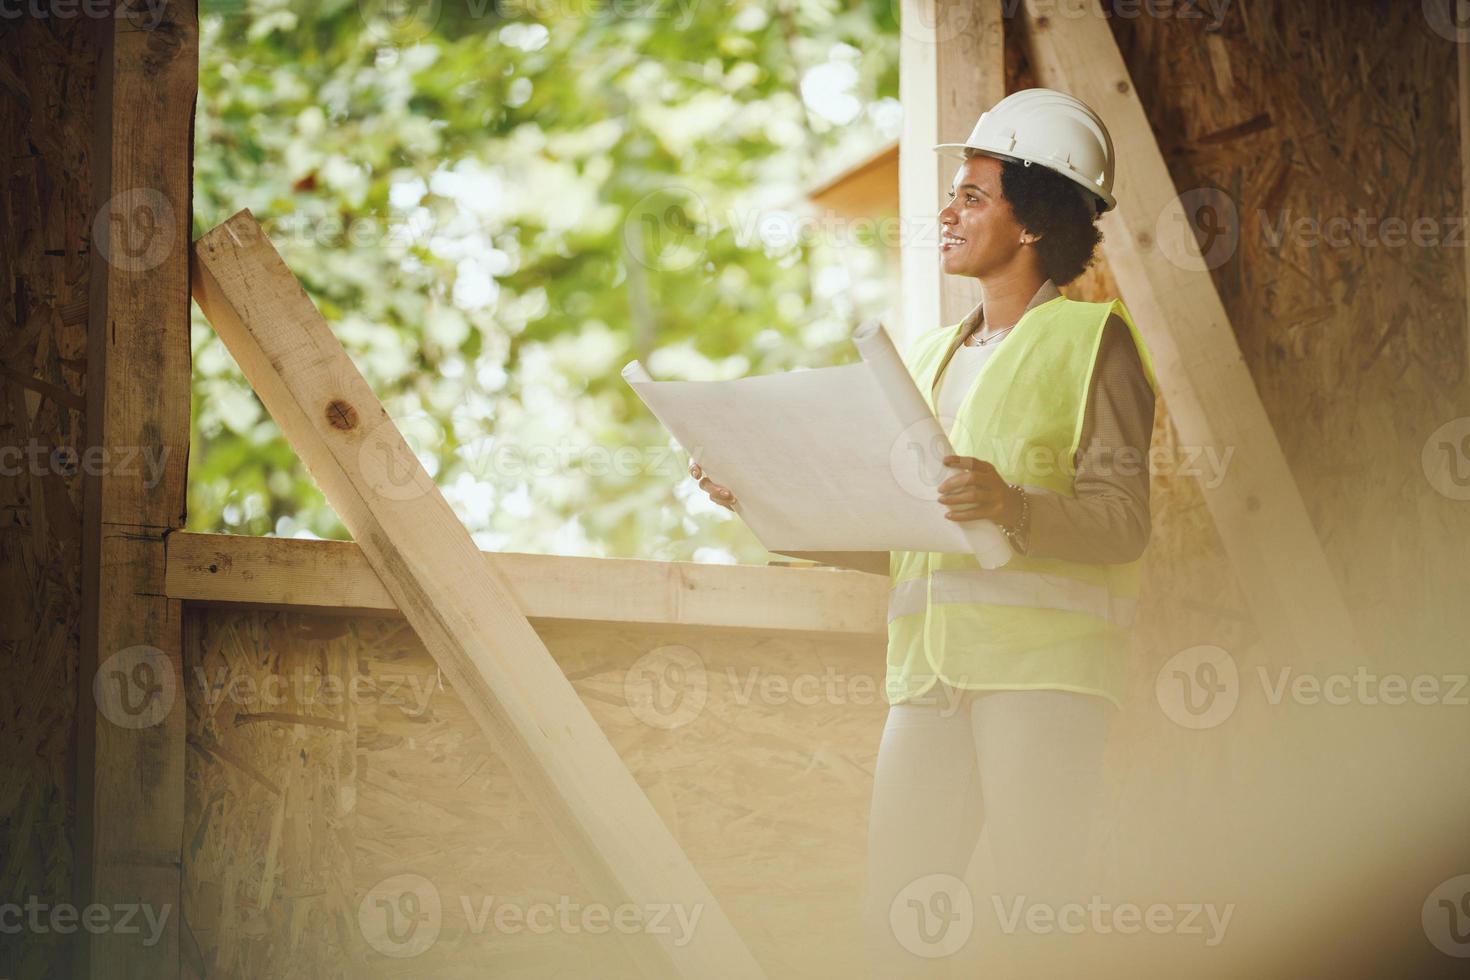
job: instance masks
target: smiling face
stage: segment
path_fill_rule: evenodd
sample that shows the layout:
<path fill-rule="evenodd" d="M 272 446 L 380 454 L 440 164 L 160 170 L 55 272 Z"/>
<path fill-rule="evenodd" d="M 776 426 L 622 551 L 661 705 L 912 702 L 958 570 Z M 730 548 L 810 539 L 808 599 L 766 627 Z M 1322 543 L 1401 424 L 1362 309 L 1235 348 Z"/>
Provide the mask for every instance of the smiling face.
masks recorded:
<path fill-rule="evenodd" d="M 1001 162 L 992 156 L 977 155 L 965 159 L 954 178 L 947 205 L 940 212 L 942 269 L 946 274 L 982 277 L 1004 270 L 1013 263 L 1026 260 L 1022 238 L 1028 234 L 1016 220 L 1001 190 Z"/>

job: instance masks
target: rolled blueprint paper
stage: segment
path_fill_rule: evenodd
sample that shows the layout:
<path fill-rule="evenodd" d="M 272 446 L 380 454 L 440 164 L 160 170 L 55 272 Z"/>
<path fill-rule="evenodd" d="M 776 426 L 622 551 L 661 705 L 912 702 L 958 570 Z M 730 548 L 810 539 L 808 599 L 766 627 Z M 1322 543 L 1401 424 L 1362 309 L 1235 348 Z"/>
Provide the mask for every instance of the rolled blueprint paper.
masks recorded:
<path fill-rule="evenodd" d="M 892 410 L 904 425 L 903 444 L 894 448 L 894 473 L 909 492 L 935 499 L 939 483 L 961 470 L 943 465 L 942 458 L 955 453 L 950 439 L 915 383 L 890 337 L 877 318 L 864 321 L 853 333 L 852 339 L 864 361 L 877 378 Z M 985 569 L 997 568 L 1008 562 L 1014 553 L 1005 535 L 993 521 L 955 522 L 963 533 L 971 552 Z"/>
<path fill-rule="evenodd" d="M 621 370 L 621 376 L 629 383 L 651 382 L 653 380 L 639 360 L 632 360 Z"/>

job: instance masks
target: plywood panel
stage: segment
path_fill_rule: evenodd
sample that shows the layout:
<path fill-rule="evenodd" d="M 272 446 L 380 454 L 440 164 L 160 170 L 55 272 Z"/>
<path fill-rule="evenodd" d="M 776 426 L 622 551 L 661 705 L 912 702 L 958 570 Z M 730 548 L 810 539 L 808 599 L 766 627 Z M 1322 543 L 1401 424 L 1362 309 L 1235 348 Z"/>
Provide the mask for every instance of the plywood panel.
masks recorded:
<path fill-rule="evenodd" d="M 94 38 L 85 18 L 8 18 L 0 35 L 0 233 L 0 535 L 0 656 L 7 682 L 0 685 L 0 904 L 32 900 L 48 905 L 70 901 L 75 867 L 75 731 L 82 589 L 82 474 L 64 452 L 83 448 L 92 171 L 89 146 L 96 76 Z M 68 976 L 67 945 L 59 934 L 27 932 L 0 940 L 0 976 L 29 980 Z"/>
<path fill-rule="evenodd" d="M 345 711 L 319 704 L 270 708 L 278 717 L 252 721 L 257 705 L 191 708 L 186 911 L 201 962 L 215 970 L 250 967 L 252 976 L 296 976 L 306 962 L 337 976 L 359 954 L 350 976 L 636 976 L 612 937 L 582 930 L 581 910 L 596 903 L 472 717 L 405 622 L 389 618 L 354 619 L 200 609 L 189 617 L 190 693 L 200 700 L 195 664 L 204 665 L 210 691 L 250 678 L 256 691 L 282 686 L 303 672 L 357 679 Z M 857 918 L 872 767 L 882 722 L 881 642 L 650 628 L 614 627 L 543 623 L 540 634 L 605 733 L 760 959 L 777 976 L 852 976 L 862 965 Z M 436 906 L 432 943 L 397 916 L 404 908 Z M 313 849 L 309 863 L 272 859 L 273 847 Z M 525 924 L 494 925 L 501 902 L 530 916 Z M 335 931 L 345 914 L 355 945 Z M 356 746 L 356 764 L 344 763 L 347 742 Z"/>

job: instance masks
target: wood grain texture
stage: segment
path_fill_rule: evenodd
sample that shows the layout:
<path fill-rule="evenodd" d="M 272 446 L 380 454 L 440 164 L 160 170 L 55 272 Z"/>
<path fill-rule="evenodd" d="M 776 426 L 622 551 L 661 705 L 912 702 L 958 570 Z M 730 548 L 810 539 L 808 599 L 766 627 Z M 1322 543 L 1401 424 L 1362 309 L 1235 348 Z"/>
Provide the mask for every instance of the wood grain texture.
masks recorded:
<path fill-rule="evenodd" d="M 700 926 L 683 945 L 650 930 L 627 936 L 627 949 L 649 975 L 756 977 L 763 974 L 714 897 L 694 870 L 514 601 L 506 584 L 483 557 L 320 315 L 248 210 L 202 236 L 194 250 L 194 297 L 370 561 L 381 581 L 498 749 L 594 893 L 610 905 L 671 905 L 700 912 Z"/>
<path fill-rule="evenodd" d="M 893 331 L 900 351 L 918 334 L 941 325 L 957 323 L 980 301 L 979 280 L 943 275 L 940 265 L 938 216 L 961 160 L 934 152 L 935 144 L 966 141 L 981 113 L 1005 96 L 1004 35 L 1001 2 L 958 3 L 947 0 L 904 0 L 900 5 L 900 97 L 905 110 L 899 150 L 901 238 L 900 330 Z"/>
<path fill-rule="evenodd" d="M 163 595 L 164 537 L 183 525 L 190 402 L 188 242 L 191 209 L 193 116 L 198 74 L 196 3 L 187 0 L 155 9 L 119 7 L 116 16 L 94 22 L 101 39 L 95 120 L 87 395 L 87 446 L 100 451 L 104 464 L 86 487 L 82 653 L 77 680 L 80 704 L 78 735 L 80 891 L 86 902 L 148 909 L 163 926 L 157 938 L 110 929 L 88 937 L 83 976 L 163 979 L 179 975 L 180 849 L 184 801 L 184 710 L 168 693 L 181 683 L 181 605 Z"/>
<path fill-rule="evenodd" d="M 51 452 L 84 447 L 91 192 L 90 131 L 97 69 L 94 31 L 87 20 L 22 17 L 0 28 L 0 294 L 0 662 L 7 668 L 0 689 L 0 904 L 34 901 L 51 905 L 75 900 L 76 724 L 82 602 L 83 478 L 80 468 L 51 465 Z M 73 975 L 67 936 L 28 932 L 0 936 L 0 976 L 21 980 L 60 980 Z"/>
<path fill-rule="evenodd" d="M 1119 206 L 1101 219 L 1110 269 L 1151 350 L 1161 390 L 1183 444 L 1233 456 L 1227 478 L 1205 489 L 1205 498 L 1257 620 L 1283 657 L 1350 655 L 1360 648 L 1352 619 L 1237 342 L 1127 68 L 1096 0 L 1072 0 L 1062 13 L 1053 4 L 1027 0 L 1025 33 L 1038 78 L 1048 86 L 1082 94 L 1108 124 L 1120 161 L 1115 190 Z"/>
<path fill-rule="evenodd" d="M 189 819 L 185 905 L 201 958 L 218 975 L 478 978 L 492 975 L 614 980 L 638 975 L 612 936 L 580 928 L 580 911 L 541 927 L 495 925 L 495 909 L 586 908 L 597 902 L 461 695 L 404 620 L 200 607 L 187 612 L 190 703 Z M 872 768 L 883 721 L 882 641 L 746 630 L 676 629 L 548 620 L 537 632 L 672 833 L 700 868 L 773 977 L 860 976 L 864 968 L 858 917 Z M 438 902 L 431 939 L 360 938 L 357 920 L 383 914 L 373 903 L 385 882 Z M 343 914 L 349 916 L 354 948 L 335 931 Z M 311 791 L 287 793 L 291 773 Z M 674 674 L 658 668 L 676 661 L 688 669 Z M 649 684 L 670 687 L 654 699 Z"/>
<path fill-rule="evenodd" d="M 516 605 L 530 618 L 754 629 L 885 637 L 887 578 L 836 569 L 746 566 L 486 552 L 483 558 L 506 584 Z M 179 532 L 169 537 L 166 591 L 171 598 L 189 601 L 342 613 L 398 613 L 398 608 L 356 543 Z"/>

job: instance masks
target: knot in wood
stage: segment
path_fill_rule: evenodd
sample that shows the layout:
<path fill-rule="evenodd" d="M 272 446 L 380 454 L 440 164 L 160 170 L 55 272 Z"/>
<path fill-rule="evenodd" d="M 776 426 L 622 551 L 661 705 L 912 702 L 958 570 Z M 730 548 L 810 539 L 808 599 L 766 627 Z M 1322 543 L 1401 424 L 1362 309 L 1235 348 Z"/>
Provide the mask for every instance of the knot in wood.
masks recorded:
<path fill-rule="evenodd" d="M 353 429 L 358 425 L 359 419 L 357 410 L 349 403 L 340 399 L 333 399 L 326 408 L 326 417 L 332 427 L 345 431 Z"/>

